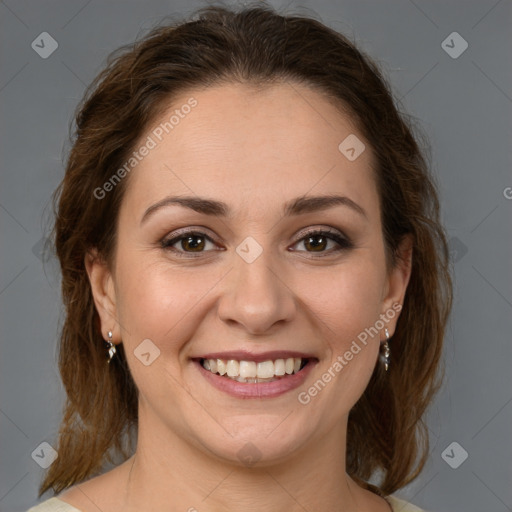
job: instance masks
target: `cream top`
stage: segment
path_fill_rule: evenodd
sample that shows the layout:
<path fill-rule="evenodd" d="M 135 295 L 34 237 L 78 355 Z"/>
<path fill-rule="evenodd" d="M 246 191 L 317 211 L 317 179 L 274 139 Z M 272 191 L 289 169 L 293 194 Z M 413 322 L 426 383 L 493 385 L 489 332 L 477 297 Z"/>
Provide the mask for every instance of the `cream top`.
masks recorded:
<path fill-rule="evenodd" d="M 55 497 L 53 497 L 30 509 L 26 512 L 81 512 L 80 510 Z M 391 495 L 385 498 L 390 504 L 392 506 L 393 512 L 424 512 L 423 510 L 405 501 L 394 496 Z"/>

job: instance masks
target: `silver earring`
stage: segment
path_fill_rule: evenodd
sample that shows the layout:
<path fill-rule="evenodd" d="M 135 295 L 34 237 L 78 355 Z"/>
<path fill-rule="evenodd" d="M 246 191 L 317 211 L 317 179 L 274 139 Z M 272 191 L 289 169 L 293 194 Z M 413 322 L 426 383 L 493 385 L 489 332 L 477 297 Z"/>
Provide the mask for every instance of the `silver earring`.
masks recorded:
<path fill-rule="evenodd" d="M 390 364 L 390 349 L 388 341 L 390 336 L 387 328 L 385 328 L 385 332 L 386 338 L 385 342 L 382 345 L 383 350 L 381 350 L 380 355 L 380 359 L 383 364 L 384 364 L 385 370 L 387 372 Z"/>
<path fill-rule="evenodd" d="M 113 337 L 112 331 L 108 331 L 108 340 L 107 342 L 109 345 L 108 351 L 109 355 L 108 359 L 108 363 L 110 363 L 116 352 L 116 348 L 112 341 L 112 335 Z"/>

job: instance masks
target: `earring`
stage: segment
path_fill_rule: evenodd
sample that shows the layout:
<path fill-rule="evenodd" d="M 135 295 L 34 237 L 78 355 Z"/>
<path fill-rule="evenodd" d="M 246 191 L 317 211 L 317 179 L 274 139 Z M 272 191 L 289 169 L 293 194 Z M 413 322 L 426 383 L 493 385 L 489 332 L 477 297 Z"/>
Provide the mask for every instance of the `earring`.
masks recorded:
<path fill-rule="evenodd" d="M 112 335 L 113 337 L 112 331 L 108 331 L 108 340 L 107 342 L 109 345 L 108 351 L 109 355 L 108 359 L 108 363 L 110 363 L 116 352 L 116 348 L 112 341 Z"/>
<path fill-rule="evenodd" d="M 385 370 L 387 372 L 390 364 L 390 349 L 388 341 L 390 336 L 387 328 L 385 328 L 385 332 L 386 338 L 385 342 L 381 345 L 383 348 L 380 353 L 380 359 L 383 364 L 384 364 Z"/>

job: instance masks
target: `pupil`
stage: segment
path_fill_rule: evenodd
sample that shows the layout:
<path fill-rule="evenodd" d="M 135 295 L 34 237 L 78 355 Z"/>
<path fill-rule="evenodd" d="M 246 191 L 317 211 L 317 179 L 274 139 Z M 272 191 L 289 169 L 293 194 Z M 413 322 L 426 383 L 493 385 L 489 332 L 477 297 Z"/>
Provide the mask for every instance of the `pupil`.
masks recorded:
<path fill-rule="evenodd" d="M 202 237 L 198 236 L 189 236 L 191 237 L 184 238 L 182 241 L 182 247 L 183 249 L 187 249 L 186 245 L 189 245 L 188 249 L 192 250 L 193 251 L 200 251 L 204 246 L 204 240 Z M 197 240 L 197 239 L 201 241 L 194 243 L 193 240 Z"/>
<path fill-rule="evenodd" d="M 325 244 L 326 242 L 325 237 L 318 235 L 314 236 L 312 236 L 308 238 L 307 244 L 311 245 L 312 246 L 314 251 L 318 251 L 320 249 L 325 249 Z M 319 238 L 320 242 L 315 244 L 316 243 L 312 242 L 312 241 Z"/>

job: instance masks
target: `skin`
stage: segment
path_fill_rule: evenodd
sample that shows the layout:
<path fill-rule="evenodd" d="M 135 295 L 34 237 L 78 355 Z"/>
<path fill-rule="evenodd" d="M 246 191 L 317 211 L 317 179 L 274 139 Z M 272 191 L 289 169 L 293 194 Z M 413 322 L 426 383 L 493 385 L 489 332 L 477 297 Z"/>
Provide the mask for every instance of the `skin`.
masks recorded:
<path fill-rule="evenodd" d="M 119 214 L 117 244 L 112 269 L 92 252 L 85 258 L 104 337 L 112 329 L 114 342 L 124 344 L 131 372 L 140 392 L 138 443 L 135 455 L 113 470 L 63 492 L 62 499 L 84 511 L 107 510 L 277 511 L 322 510 L 389 512 L 387 501 L 357 486 L 345 471 L 347 414 L 365 390 L 377 362 L 380 342 L 385 340 L 384 328 L 305 406 L 296 397 L 324 374 L 364 329 L 370 327 L 395 304 L 402 304 L 409 279 L 412 253 L 410 239 L 400 246 L 404 262 L 392 268 L 387 267 L 371 147 L 365 142 L 366 150 L 354 161 L 349 161 L 337 147 L 351 133 L 364 140 L 349 116 L 340 114 L 322 95 L 302 85 L 285 83 L 258 89 L 243 84 L 226 84 L 183 94 L 169 106 L 173 111 L 193 96 L 199 104 L 132 170 Z M 209 352 L 245 349 L 258 353 L 270 350 L 295 350 L 314 354 L 319 360 L 303 386 L 275 398 L 242 400 L 223 393 L 206 382 L 190 358 Z M 300 195 L 345 195 L 365 210 L 365 216 L 344 205 L 284 218 L 282 205 Z M 205 215 L 177 205 L 162 207 L 140 223 L 146 209 L 169 195 L 198 196 L 225 202 L 233 212 L 225 217 Z M 203 252 L 191 253 L 178 242 L 173 246 L 186 257 L 181 257 L 159 243 L 180 229 L 190 227 L 215 239 L 205 244 Z M 332 240 L 318 253 L 304 236 L 315 228 L 337 230 L 351 239 L 354 247 L 333 252 L 339 245 Z M 133 355 L 138 345 L 148 337 L 160 349 L 160 356 L 147 367 Z M 254 238 L 264 251 L 253 263 L 247 263 L 235 250 L 248 235 Z M 262 459 L 251 468 L 243 464 L 236 453 L 249 441 L 258 449 Z M 392 337 L 399 314 L 385 324 Z M 142 142 L 161 121 L 169 118 L 168 112 L 150 126 Z"/>

